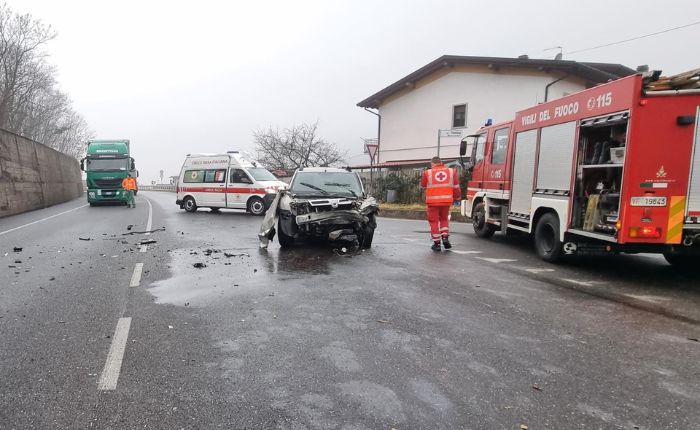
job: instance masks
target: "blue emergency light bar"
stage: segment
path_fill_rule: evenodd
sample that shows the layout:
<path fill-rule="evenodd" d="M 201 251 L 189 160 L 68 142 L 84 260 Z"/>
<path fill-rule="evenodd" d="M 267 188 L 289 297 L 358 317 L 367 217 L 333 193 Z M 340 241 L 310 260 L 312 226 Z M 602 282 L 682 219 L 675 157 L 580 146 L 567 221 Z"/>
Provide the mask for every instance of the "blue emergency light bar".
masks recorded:
<path fill-rule="evenodd" d="M 491 126 L 493 124 L 493 120 L 490 118 L 488 119 L 487 120 L 485 124 L 485 126 Z"/>

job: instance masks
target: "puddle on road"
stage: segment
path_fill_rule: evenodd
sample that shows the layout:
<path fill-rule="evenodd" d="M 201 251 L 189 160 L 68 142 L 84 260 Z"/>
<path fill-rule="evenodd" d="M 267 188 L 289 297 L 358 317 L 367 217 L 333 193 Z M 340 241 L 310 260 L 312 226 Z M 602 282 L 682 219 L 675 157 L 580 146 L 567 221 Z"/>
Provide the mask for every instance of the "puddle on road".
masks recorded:
<path fill-rule="evenodd" d="M 330 276 L 334 269 L 340 270 L 352 263 L 354 259 L 342 258 L 335 254 L 333 247 L 296 247 L 289 249 L 276 248 L 264 250 L 258 248 L 218 249 L 210 254 L 205 247 L 176 250 L 172 251 L 170 265 L 171 277 L 152 284 L 149 292 L 156 297 L 156 303 L 172 304 L 182 306 L 200 306 L 213 303 L 222 298 L 259 291 L 282 289 L 288 282 L 298 286 L 300 280 L 306 280 L 316 276 Z M 194 263 L 204 263 L 207 267 L 200 268 L 194 267 Z M 235 254 L 231 257 L 226 257 L 224 253 Z"/>

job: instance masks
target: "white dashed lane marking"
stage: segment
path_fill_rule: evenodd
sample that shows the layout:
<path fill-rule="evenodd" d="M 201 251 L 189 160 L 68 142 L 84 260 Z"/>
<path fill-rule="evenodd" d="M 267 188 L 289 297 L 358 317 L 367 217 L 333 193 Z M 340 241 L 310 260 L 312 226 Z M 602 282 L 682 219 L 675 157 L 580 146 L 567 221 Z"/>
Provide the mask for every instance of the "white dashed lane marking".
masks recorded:
<path fill-rule="evenodd" d="M 579 285 L 590 287 L 593 287 L 593 285 L 591 282 L 587 282 L 570 279 L 562 279 L 565 281 Z"/>
<path fill-rule="evenodd" d="M 478 259 L 486 261 L 497 264 L 505 262 L 514 262 L 518 260 L 514 259 L 503 259 L 491 258 L 479 257 L 475 257 Z"/>
<path fill-rule="evenodd" d="M 555 269 L 551 269 L 535 268 L 522 268 L 522 269 L 531 273 L 553 272 L 555 271 Z"/>
<path fill-rule="evenodd" d="M 148 249 L 147 245 L 141 245 L 140 250 L 141 253 L 145 253 L 147 250 Z"/>
<path fill-rule="evenodd" d="M 130 287 L 138 287 L 140 284 L 141 277 L 143 268 L 143 263 L 137 263 L 134 269 L 131 280 L 130 285 Z"/>
<path fill-rule="evenodd" d="M 119 319 L 112 341 L 105 365 L 98 384 L 98 390 L 114 390 L 116 389 L 129 332 L 131 321 L 131 316 Z"/>
<path fill-rule="evenodd" d="M 451 252 L 464 255 L 476 254 L 480 254 L 483 252 L 481 251 L 464 251 L 460 250 L 450 249 L 449 252 Z"/>

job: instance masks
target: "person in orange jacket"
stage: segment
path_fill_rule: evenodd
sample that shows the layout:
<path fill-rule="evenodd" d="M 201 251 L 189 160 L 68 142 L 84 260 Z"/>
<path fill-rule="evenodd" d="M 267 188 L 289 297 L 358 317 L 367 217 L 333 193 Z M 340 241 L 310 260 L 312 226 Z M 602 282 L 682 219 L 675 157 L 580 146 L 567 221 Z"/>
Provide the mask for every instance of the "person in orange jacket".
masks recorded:
<path fill-rule="evenodd" d="M 135 208 L 135 204 L 134 191 L 136 188 L 136 180 L 132 177 L 130 172 L 127 177 L 122 181 L 122 187 L 126 196 L 127 200 L 127 208 Z"/>
<path fill-rule="evenodd" d="M 449 240 L 449 212 L 452 205 L 459 206 L 461 201 L 461 191 L 458 172 L 454 169 L 443 166 L 441 158 L 436 156 L 431 159 L 431 168 L 423 172 L 421 180 L 421 185 L 426 191 L 427 217 L 430 225 L 432 245 L 431 249 L 435 251 L 441 251 L 441 239 L 445 249 L 451 249 L 452 246 Z"/>

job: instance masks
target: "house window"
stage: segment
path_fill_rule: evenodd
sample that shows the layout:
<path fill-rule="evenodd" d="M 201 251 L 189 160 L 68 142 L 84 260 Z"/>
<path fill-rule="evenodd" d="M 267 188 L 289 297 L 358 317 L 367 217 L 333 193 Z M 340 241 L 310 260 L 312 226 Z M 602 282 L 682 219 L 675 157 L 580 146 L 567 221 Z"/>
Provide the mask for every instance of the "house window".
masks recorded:
<path fill-rule="evenodd" d="M 466 125 L 467 104 L 453 105 L 452 124 L 452 128 L 456 128 L 465 127 Z"/>

